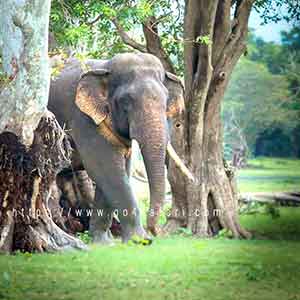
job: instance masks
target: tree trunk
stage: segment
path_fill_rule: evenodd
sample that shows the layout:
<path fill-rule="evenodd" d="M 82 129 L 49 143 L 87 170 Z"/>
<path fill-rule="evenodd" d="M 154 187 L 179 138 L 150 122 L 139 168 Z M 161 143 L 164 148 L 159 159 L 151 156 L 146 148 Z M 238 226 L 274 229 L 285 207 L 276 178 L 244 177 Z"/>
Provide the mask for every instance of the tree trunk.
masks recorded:
<path fill-rule="evenodd" d="M 232 231 L 234 237 L 249 237 L 249 234 L 239 226 L 237 211 L 237 195 L 235 181 L 233 174 L 224 163 L 222 147 L 222 129 L 220 114 L 220 105 L 225 89 L 225 84 L 219 85 L 212 82 L 210 89 L 213 93 L 208 92 L 208 96 L 206 100 L 208 104 L 203 114 L 203 123 L 196 128 L 201 134 L 195 136 L 190 141 L 184 126 L 184 120 L 177 120 L 173 129 L 172 142 L 177 152 L 183 157 L 197 179 L 194 183 L 188 182 L 176 168 L 171 161 L 169 165 L 169 180 L 171 185 L 173 200 L 173 205 L 169 220 L 166 226 L 166 230 L 170 232 L 174 231 L 180 227 L 187 227 L 196 235 L 203 237 L 207 237 L 217 234 L 220 229 L 226 228 Z M 187 141 L 194 145 L 189 149 Z M 193 122 L 191 124 L 192 130 L 195 130 Z"/>
<path fill-rule="evenodd" d="M 1 69 L 0 92 L 0 220 L 0 252 L 9 252 L 19 249 L 25 251 L 47 251 L 74 248 L 86 249 L 84 244 L 80 241 L 62 231 L 53 221 L 48 206 L 48 200 L 51 195 L 50 189 L 58 172 L 69 163 L 70 148 L 63 132 L 56 121 L 54 116 L 46 111 L 49 85 L 49 71 L 47 50 L 48 26 L 50 7 L 50 1 L 35 0 L 31 1 L 2 1 L 0 7 L 0 47 L 2 57 L 3 71 Z"/>
<path fill-rule="evenodd" d="M 185 161 L 197 179 L 194 183 L 186 181 L 171 162 L 169 166 L 169 178 L 172 190 L 173 204 L 170 216 L 165 228 L 169 232 L 173 232 L 180 226 L 186 227 L 199 237 L 205 237 L 215 235 L 222 227 L 230 230 L 235 238 L 243 237 L 247 238 L 251 235 L 240 226 L 237 213 L 237 196 L 235 182 L 231 172 L 225 168 L 223 157 L 221 115 L 220 117 L 221 104 L 230 75 L 240 56 L 244 53 L 248 27 L 248 20 L 253 1 L 245 0 L 237 2 L 233 21 L 230 17 L 231 1 L 195 1 L 186 1 L 185 22 L 185 40 L 196 41 L 199 36 L 207 36 L 213 43 L 185 43 L 185 76 L 186 98 L 186 114 L 179 120 L 175 124 L 172 135 L 172 143 L 177 151 Z"/>

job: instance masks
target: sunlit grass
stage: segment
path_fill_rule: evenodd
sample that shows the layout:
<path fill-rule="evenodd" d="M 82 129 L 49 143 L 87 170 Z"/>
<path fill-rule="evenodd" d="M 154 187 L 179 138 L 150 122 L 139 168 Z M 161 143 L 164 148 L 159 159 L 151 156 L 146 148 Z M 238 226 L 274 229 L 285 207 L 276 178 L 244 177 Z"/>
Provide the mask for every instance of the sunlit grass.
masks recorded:
<path fill-rule="evenodd" d="M 293 159 L 275 158 L 258 158 L 251 160 L 249 160 L 247 168 L 238 171 L 238 187 L 241 192 L 262 192 L 295 191 L 300 191 L 300 160 Z"/>
<path fill-rule="evenodd" d="M 213 300 L 218 299 L 259 299 L 263 300 L 272 299 L 300 299 L 299 285 L 300 271 L 300 243 L 293 240 L 300 238 L 300 210 L 296 208 L 291 209 L 281 209 L 281 217 L 273 220 L 269 215 L 257 215 L 245 216 L 241 218 L 243 224 L 256 232 L 256 236 L 268 238 L 267 240 L 230 240 L 222 238 L 209 240 L 200 240 L 193 238 L 177 236 L 156 239 L 152 246 L 119 245 L 112 247 L 101 247 L 93 245 L 91 250 L 87 252 L 72 252 L 61 254 L 45 254 L 41 255 L 19 254 L 10 257 L 0 256 L 0 299 L 23 299 L 34 300 L 47 299 L 51 300 L 68 299 L 156 299 L 199 299 L 208 298 Z"/>
<path fill-rule="evenodd" d="M 112 247 L 91 246 L 91 250 L 87 252 L 72 252 L 57 254 L 18 254 L 14 256 L 0 256 L 0 299 L 11 300 L 26 299 L 30 300 L 89 299 L 156 299 L 199 299 L 208 298 L 213 300 L 222 299 L 259 299 L 263 300 L 274 299 L 300 299 L 299 283 L 300 273 L 300 208 L 280 208 L 280 217 L 274 219 L 268 214 L 241 215 L 241 223 L 254 233 L 254 240 L 231 240 L 223 238 L 208 240 L 199 240 L 191 237 L 175 236 L 164 238 L 156 238 L 152 246 L 125 245 L 118 243 Z M 239 172 L 239 176 L 244 178 L 238 183 L 241 191 L 258 192 L 300 190 L 300 160 L 259 158 L 251 161 L 248 168 Z M 139 200 L 144 222 L 147 200 Z"/>

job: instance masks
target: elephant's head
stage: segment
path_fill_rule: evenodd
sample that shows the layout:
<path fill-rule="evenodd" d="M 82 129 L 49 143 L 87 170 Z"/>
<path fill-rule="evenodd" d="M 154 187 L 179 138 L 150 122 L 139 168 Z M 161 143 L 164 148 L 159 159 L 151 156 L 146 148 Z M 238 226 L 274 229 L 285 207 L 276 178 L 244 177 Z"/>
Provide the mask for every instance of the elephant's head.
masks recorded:
<path fill-rule="evenodd" d="M 174 75 L 165 72 L 161 63 L 155 56 L 148 54 L 120 54 L 111 59 L 106 65 L 105 69 L 90 70 L 82 76 L 77 89 L 76 103 L 80 110 L 89 116 L 99 126 L 109 116 L 112 129 L 123 142 L 135 139 L 139 144 L 144 159 L 150 187 L 150 209 L 147 222 L 148 229 L 155 234 L 155 226 L 165 192 L 165 159 L 167 149 L 171 149 L 169 141 L 170 136 L 169 132 L 168 119 L 179 113 L 184 109 L 183 92 L 183 87 L 179 79 Z"/>

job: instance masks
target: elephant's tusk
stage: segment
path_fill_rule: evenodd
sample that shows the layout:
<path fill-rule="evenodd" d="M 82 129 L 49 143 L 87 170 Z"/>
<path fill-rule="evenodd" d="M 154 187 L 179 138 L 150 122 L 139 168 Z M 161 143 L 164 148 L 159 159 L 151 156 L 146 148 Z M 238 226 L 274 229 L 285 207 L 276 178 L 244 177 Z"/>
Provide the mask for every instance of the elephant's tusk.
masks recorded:
<path fill-rule="evenodd" d="M 169 141 L 167 147 L 167 152 L 171 158 L 172 158 L 176 165 L 182 172 L 185 176 L 187 176 L 193 183 L 195 180 L 195 179 L 193 175 L 188 169 L 182 161 Z"/>
<path fill-rule="evenodd" d="M 145 183 L 149 183 L 150 182 L 146 179 L 142 177 L 135 174 L 133 174 L 132 177 L 141 182 Z"/>

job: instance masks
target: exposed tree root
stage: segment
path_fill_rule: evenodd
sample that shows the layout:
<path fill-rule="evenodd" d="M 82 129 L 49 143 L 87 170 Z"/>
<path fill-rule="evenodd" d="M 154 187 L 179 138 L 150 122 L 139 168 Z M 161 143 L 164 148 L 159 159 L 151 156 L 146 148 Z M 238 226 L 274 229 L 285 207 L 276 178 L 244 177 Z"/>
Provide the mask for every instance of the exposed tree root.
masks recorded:
<path fill-rule="evenodd" d="M 172 234 L 179 230 L 178 229 L 182 227 L 180 221 L 176 219 L 169 219 L 167 223 L 164 225 L 163 230 L 164 233 L 171 234 Z"/>
<path fill-rule="evenodd" d="M 9 132 L 5 132 L 0 135 L 0 238 L 0 252 L 10 252 L 15 250 L 28 251 L 32 252 L 53 251 L 73 248 L 78 249 L 86 249 L 86 246 L 79 240 L 69 235 L 60 229 L 52 220 L 48 205 L 48 201 L 51 191 L 51 187 L 56 177 L 57 173 L 69 164 L 70 160 L 71 147 L 64 133 L 51 113 L 47 112 L 40 122 L 35 132 L 33 144 L 28 148 L 21 144 L 17 136 Z"/>
<path fill-rule="evenodd" d="M 13 218 L 12 215 L 8 214 L 6 218 L 3 218 L 3 221 L 1 227 L 2 227 L 0 233 L 0 252 L 9 253 L 12 248 L 13 242 L 13 237 L 14 227 L 15 223 Z"/>
<path fill-rule="evenodd" d="M 251 238 L 251 234 L 240 226 L 238 219 L 237 208 L 236 186 L 232 173 L 225 172 L 225 168 L 217 168 L 215 164 L 207 166 L 206 171 L 202 171 L 201 184 L 195 184 L 191 183 L 187 184 L 187 196 L 189 200 L 185 207 L 185 199 L 179 198 L 179 194 L 174 193 L 178 198 L 173 199 L 173 204 L 172 211 L 167 223 L 164 228 L 167 232 L 171 233 L 175 231 L 180 227 L 187 227 L 196 236 L 201 237 L 210 237 L 216 235 L 221 229 L 225 228 L 232 232 L 233 238 Z M 184 210 L 178 209 L 178 207 L 184 207 Z M 177 213 L 183 211 L 185 212 L 178 215 Z"/>

